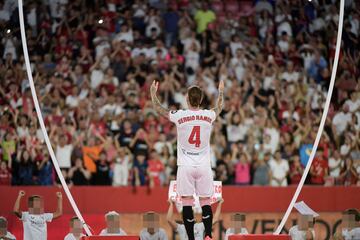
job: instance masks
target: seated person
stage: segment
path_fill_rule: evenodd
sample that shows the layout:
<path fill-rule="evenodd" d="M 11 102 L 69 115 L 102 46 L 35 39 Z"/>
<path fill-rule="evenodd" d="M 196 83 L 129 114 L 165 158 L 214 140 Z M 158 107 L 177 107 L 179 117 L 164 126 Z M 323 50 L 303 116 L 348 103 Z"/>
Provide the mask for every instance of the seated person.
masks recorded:
<path fill-rule="evenodd" d="M 80 237 L 86 236 L 81 232 L 83 231 L 83 227 L 81 222 L 79 218 L 75 216 L 70 219 L 70 232 L 65 236 L 64 240 L 79 240 L 82 238 Z"/>
<path fill-rule="evenodd" d="M 12 240 L 16 240 L 16 237 L 10 233 L 7 229 L 8 224 L 7 219 L 1 216 L 0 219 L 0 239 Z"/>
<path fill-rule="evenodd" d="M 228 240 L 229 236 L 233 235 L 244 234 L 248 234 L 248 232 L 245 226 L 246 217 L 245 214 L 241 213 L 236 213 L 231 216 L 231 220 L 232 226 L 226 230 L 225 236 L 225 240 Z"/>
<path fill-rule="evenodd" d="M 112 212 L 108 212 L 105 216 L 106 224 L 107 228 L 102 230 L 99 235 L 102 236 L 123 236 L 127 235 L 125 231 L 120 227 L 120 214 L 114 211 L 110 211 Z"/>
<path fill-rule="evenodd" d="M 346 209 L 342 214 L 341 232 L 339 232 L 335 233 L 334 238 L 336 240 L 360 239 L 360 226 L 359 228 L 360 215 L 359 211 L 356 209 Z"/>
<path fill-rule="evenodd" d="M 299 214 L 298 220 L 298 224 L 293 226 L 289 230 L 289 235 L 291 236 L 292 240 L 314 240 L 315 238 L 315 232 L 313 228 L 315 220 L 313 215 L 311 215 Z"/>
<path fill-rule="evenodd" d="M 168 238 L 164 229 L 159 227 L 159 216 L 157 213 L 153 212 L 148 212 L 143 215 L 143 220 L 144 228 L 141 230 L 140 235 L 140 240 L 168 240 Z"/>

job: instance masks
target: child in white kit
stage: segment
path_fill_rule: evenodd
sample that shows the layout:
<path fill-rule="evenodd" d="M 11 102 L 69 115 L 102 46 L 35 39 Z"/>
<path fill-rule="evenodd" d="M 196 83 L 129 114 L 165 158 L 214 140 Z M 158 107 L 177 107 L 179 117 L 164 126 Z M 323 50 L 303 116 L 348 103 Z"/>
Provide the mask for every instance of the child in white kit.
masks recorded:
<path fill-rule="evenodd" d="M 28 211 L 24 212 L 20 211 L 20 206 L 21 200 L 25 195 L 25 191 L 20 191 L 16 200 L 14 207 L 14 213 L 23 223 L 24 234 L 23 237 L 24 240 L 47 240 L 47 222 L 50 222 L 54 219 L 60 217 L 62 214 L 62 196 L 61 192 L 56 192 L 57 198 L 57 208 L 56 212 L 52 213 L 44 213 L 44 205 L 43 198 L 37 195 L 33 195 L 28 198 Z"/>

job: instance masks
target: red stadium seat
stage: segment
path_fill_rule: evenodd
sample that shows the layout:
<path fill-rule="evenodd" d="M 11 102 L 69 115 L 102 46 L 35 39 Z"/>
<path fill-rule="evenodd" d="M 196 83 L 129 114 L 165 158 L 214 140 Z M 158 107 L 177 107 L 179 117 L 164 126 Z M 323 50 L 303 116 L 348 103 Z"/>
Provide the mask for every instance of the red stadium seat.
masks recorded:
<path fill-rule="evenodd" d="M 140 239 L 139 236 L 85 236 L 87 237 L 82 237 L 81 240 L 138 240 Z"/>
<path fill-rule="evenodd" d="M 235 235 L 229 236 L 229 240 L 291 240 L 291 237 L 288 235 L 281 235 L 263 234 L 250 234 L 248 235 Z"/>

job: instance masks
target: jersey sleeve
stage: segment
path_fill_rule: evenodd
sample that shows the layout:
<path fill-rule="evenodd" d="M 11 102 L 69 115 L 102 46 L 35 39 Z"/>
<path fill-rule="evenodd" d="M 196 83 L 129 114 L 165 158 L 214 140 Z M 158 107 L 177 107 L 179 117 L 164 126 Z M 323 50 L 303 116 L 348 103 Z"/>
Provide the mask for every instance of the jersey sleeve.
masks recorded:
<path fill-rule="evenodd" d="M 181 114 L 181 110 L 173 110 L 169 111 L 169 120 L 174 123 L 176 124 L 179 119 Z"/>
<path fill-rule="evenodd" d="M 166 233 L 164 229 L 159 229 L 159 234 L 160 232 L 159 238 L 162 240 L 168 240 L 167 234 Z"/>
<path fill-rule="evenodd" d="M 44 216 L 46 222 L 51 222 L 53 218 L 53 214 L 51 213 L 45 213 Z"/>
<path fill-rule="evenodd" d="M 27 212 L 22 212 L 21 217 L 21 221 L 22 221 L 26 222 L 29 218 L 29 213 Z"/>

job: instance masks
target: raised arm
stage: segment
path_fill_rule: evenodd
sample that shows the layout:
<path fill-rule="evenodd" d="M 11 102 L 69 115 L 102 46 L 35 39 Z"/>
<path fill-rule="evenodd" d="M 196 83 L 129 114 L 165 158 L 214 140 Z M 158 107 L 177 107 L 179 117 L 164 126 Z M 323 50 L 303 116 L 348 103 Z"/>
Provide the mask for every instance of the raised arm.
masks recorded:
<path fill-rule="evenodd" d="M 150 89 L 152 102 L 154 108 L 157 112 L 165 117 L 168 117 L 169 111 L 169 110 L 163 107 L 160 102 L 156 95 L 157 89 L 158 91 L 159 83 L 154 80 L 152 84 Z"/>
<path fill-rule="evenodd" d="M 215 111 L 215 112 L 218 117 L 221 112 L 223 108 L 224 96 L 223 97 L 224 87 L 224 82 L 222 79 L 219 84 L 219 89 L 218 87 L 219 93 L 218 99 L 217 99 L 215 108 L 212 109 Z"/>
<path fill-rule="evenodd" d="M 21 190 L 20 190 L 18 194 L 17 198 L 14 205 L 13 211 L 15 215 L 19 218 L 23 217 L 22 216 L 22 212 L 20 210 L 20 204 L 21 200 L 25 195 L 25 191 Z"/>
<path fill-rule="evenodd" d="M 62 194 L 61 192 L 57 192 L 56 194 L 57 198 L 57 208 L 56 212 L 53 213 L 53 217 L 54 219 L 60 217 L 63 213 L 63 207 L 62 198 Z"/>
<path fill-rule="evenodd" d="M 218 205 L 215 212 L 213 220 L 213 224 L 215 224 L 219 222 L 220 218 L 222 205 L 224 201 L 224 200 L 225 199 L 221 198 L 218 203 Z"/>
<path fill-rule="evenodd" d="M 173 216 L 173 205 L 174 205 L 172 200 L 170 199 L 167 201 L 169 202 L 169 206 L 166 218 L 167 220 L 167 221 L 173 230 L 176 231 L 177 227 L 177 223 L 174 221 Z"/>

